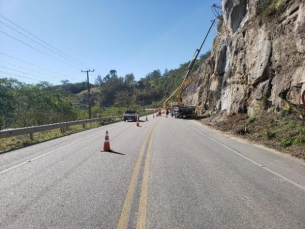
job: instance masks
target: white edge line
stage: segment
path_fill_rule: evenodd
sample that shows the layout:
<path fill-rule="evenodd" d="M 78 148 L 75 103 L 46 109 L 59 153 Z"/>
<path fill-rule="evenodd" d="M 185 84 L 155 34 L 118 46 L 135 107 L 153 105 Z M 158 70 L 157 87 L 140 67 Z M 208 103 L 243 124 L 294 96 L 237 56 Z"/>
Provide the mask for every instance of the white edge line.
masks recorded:
<path fill-rule="evenodd" d="M 88 137 L 80 140 L 61 147 L 59 148 L 46 153 L 28 160 L 13 166 L 9 168 L 5 169 L 1 171 L 0 170 L 0 175 L 1 175 L 12 170 L 24 165 L 29 164 L 27 163 L 32 162 L 48 155 L 62 149 L 72 145 L 80 142 L 95 136 L 100 134 L 102 133 L 97 133 L 99 134 L 95 134 Z M 116 128 L 120 126 L 115 126 L 117 127 L 110 128 L 109 130 L 115 129 Z"/>
<path fill-rule="evenodd" d="M 215 139 L 209 135 L 199 130 L 192 126 L 190 126 L 198 132 L 205 135 L 210 138 L 210 139 L 214 141 L 238 155 L 252 163 L 262 168 L 271 173 L 288 182 L 305 191 L 305 187 L 297 183 L 282 175 L 274 171 L 259 163 L 253 160 L 237 151 L 233 149 L 219 141 Z"/>

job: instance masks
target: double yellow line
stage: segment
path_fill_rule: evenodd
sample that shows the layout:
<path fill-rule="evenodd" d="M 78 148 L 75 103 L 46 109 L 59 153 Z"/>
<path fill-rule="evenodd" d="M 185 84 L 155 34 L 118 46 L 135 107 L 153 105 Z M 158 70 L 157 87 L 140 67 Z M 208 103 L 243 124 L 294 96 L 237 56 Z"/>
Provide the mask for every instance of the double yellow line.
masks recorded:
<path fill-rule="evenodd" d="M 144 168 L 142 181 L 138 212 L 137 225 L 136 229 L 145 229 L 146 225 L 146 211 L 147 203 L 148 181 L 148 177 L 149 165 L 151 150 L 152 138 L 152 134 L 159 120 L 158 120 L 150 130 L 146 137 L 137 160 L 128 190 L 123 207 L 117 228 L 120 229 L 126 229 L 128 225 L 133 201 L 136 188 L 142 160 L 145 153 L 146 146 L 147 146 L 147 151 Z M 147 145 L 148 141 L 148 147 Z"/>

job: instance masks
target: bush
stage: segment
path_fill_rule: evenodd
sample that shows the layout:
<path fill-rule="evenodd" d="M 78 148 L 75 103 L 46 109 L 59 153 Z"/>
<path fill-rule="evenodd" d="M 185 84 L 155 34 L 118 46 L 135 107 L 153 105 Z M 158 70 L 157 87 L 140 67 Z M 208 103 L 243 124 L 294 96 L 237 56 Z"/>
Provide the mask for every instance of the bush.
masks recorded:
<path fill-rule="evenodd" d="M 259 3 L 258 4 L 257 10 L 257 14 L 259 14 L 259 15 L 263 13 L 266 9 L 270 7 L 270 6 L 273 2 L 273 0 L 264 0 Z"/>
<path fill-rule="evenodd" d="M 297 123 L 294 121 L 290 121 L 288 124 L 288 128 L 290 129 L 294 129 L 296 127 Z"/>
<path fill-rule="evenodd" d="M 284 7 L 286 3 L 286 1 L 284 0 L 260 0 L 258 4 L 257 10 L 257 14 L 260 15 L 264 14 L 265 15 L 273 15 L 280 12 Z"/>
<path fill-rule="evenodd" d="M 305 144 L 305 136 L 299 136 L 295 138 L 293 142 L 293 144 L 297 145 L 301 145 Z"/>
<path fill-rule="evenodd" d="M 261 136 L 262 138 L 266 140 L 270 140 L 274 138 L 275 138 L 276 134 L 270 131 L 271 130 L 267 130 L 263 132 Z"/>
<path fill-rule="evenodd" d="M 301 135 L 305 135 L 305 129 L 304 129 L 300 127 L 297 129 L 298 134 Z"/>
<path fill-rule="evenodd" d="M 293 139 L 289 138 L 282 138 L 281 140 L 281 144 L 283 147 L 287 147 L 292 145 L 293 143 Z"/>
<path fill-rule="evenodd" d="M 251 116 L 253 117 L 249 117 L 246 122 L 247 126 L 248 125 L 256 121 L 258 118 L 257 116 Z"/>

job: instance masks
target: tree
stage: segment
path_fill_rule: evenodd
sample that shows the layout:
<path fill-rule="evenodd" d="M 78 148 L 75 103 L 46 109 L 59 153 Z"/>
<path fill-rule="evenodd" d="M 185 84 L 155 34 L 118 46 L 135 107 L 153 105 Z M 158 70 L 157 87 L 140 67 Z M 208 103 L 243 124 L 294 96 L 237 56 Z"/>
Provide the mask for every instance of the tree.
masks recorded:
<path fill-rule="evenodd" d="M 103 106 L 113 106 L 116 97 L 116 93 L 125 89 L 124 86 L 124 78 L 122 77 L 118 77 L 116 73 L 116 70 L 110 70 L 109 74 L 106 75 L 106 77 L 104 77 L 103 81 L 104 82 L 99 85 L 100 87 L 101 92 L 100 99 L 100 105 Z"/>
<path fill-rule="evenodd" d="M 125 79 L 125 84 L 129 86 L 133 84 L 135 80 L 134 74 L 132 73 L 128 74 L 126 74 Z"/>
<path fill-rule="evenodd" d="M 13 95 L 12 89 L 12 85 L 14 82 L 13 80 L 9 80 L 6 78 L 2 79 L 0 79 L 0 124 L 0 129 L 5 128 L 10 118 L 11 118 L 15 108 L 14 106 L 15 102 L 15 99 Z"/>
<path fill-rule="evenodd" d="M 206 53 L 200 55 L 200 60 L 205 60 L 211 55 L 211 51 L 207 51 Z"/>
<path fill-rule="evenodd" d="M 95 85 L 97 86 L 101 86 L 100 87 L 104 84 L 102 77 L 99 75 L 98 75 L 95 81 Z"/>
<path fill-rule="evenodd" d="M 167 68 L 165 68 L 163 75 L 163 77 L 168 75 L 169 72 Z"/>
<path fill-rule="evenodd" d="M 66 86 L 67 85 L 70 83 L 69 80 L 61 80 L 60 83 L 61 81 L 62 85 Z"/>
<path fill-rule="evenodd" d="M 116 93 L 115 97 L 114 106 L 119 107 L 130 107 L 130 105 L 134 103 L 132 96 L 129 95 L 127 91 L 120 91 Z"/>
<path fill-rule="evenodd" d="M 110 70 L 110 76 L 113 77 L 117 77 L 117 71 L 115 70 Z"/>
<path fill-rule="evenodd" d="M 60 87 L 55 87 L 50 84 L 46 82 L 42 82 L 35 85 L 31 85 L 23 84 L 14 90 L 15 102 L 14 121 L 15 122 L 11 123 L 12 127 L 22 127 L 36 125 L 40 125 L 65 121 L 71 121 L 77 119 L 77 112 L 71 105 L 67 99 L 66 93 L 64 88 Z"/>

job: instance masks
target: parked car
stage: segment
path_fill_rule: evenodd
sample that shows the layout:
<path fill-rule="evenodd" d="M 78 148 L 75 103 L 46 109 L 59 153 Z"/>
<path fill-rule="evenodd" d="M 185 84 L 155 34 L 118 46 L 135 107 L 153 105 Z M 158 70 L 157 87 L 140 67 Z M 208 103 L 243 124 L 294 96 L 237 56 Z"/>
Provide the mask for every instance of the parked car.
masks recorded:
<path fill-rule="evenodd" d="M 124 121 L 129 120 L 136 121 L 137 119 L 138 114 L 137 113 L 135 110 L 127 110 L 123 115 L 123 119 Z"/>

